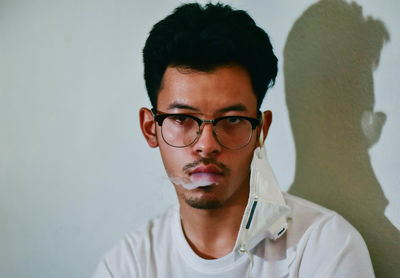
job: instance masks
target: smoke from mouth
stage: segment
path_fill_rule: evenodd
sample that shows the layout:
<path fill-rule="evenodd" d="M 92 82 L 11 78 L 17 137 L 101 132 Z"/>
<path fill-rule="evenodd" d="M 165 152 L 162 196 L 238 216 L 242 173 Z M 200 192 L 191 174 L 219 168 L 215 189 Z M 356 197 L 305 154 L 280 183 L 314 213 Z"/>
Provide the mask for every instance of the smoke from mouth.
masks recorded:
<path fill-rule="evenodd" d="M 188 176 L 191 171 L 201 164 L 207 165 L 212 164 L 216 166 L 221 169 L 221 174 L 226 176 L 230 174 L 230 169 L 224 164 L 219 162 L 212 158 L 201 158 L 193 162 L 186 164 L 183 168 L 184 177 L 170 176 L 169 175 L 169 179 L 173 184 L 181 186 L 188 190 L 192 190 L 197 188 L 202 187 L 213 185 L 218 185 L 218 183 L 212 182 L 206 179 L 204 180 L 193 180 Z"/>

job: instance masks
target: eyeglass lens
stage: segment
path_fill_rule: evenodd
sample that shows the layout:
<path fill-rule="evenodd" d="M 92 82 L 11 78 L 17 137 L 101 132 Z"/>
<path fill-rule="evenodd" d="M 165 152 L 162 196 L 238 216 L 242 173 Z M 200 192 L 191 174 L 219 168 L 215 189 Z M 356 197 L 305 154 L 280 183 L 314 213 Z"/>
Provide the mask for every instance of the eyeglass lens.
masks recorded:
<path fill-rule="evenodd" d="M 172 115 L 165 118 L 161 127 L 163 139 L 170 145 L 176 147 L 183 147 L 188 146 L 196 140 L 200 133 L 200 127 L 198 122 L 193 118 L 182 115 Z M 251 123 L 247 120 L 239 117 L 231 117 L 219 120 L 214 127 L 215 136 L 219 143 L 225 147 L 231 149 L 237 149 L 243 147 L 248 144 L 252 135 L 252 131 L 253 131 Z"/>

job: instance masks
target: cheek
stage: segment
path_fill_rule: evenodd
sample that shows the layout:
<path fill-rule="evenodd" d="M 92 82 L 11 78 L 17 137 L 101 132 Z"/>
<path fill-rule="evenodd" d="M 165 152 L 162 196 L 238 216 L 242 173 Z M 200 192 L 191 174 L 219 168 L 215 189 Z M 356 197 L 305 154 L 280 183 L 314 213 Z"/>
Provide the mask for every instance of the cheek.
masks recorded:
<path fill-rule="evenodd" d="M 184 166 L 185 160 L 184 150 L 171 147 L 164 142 L 160 142 L 159 145 L 160 152 L 165 169 L 168 175 L 173 176 L 175 176 L 181 174 L 183 166 Z"/>
<path fill-rule="evenodd" d="M 244 150 L 236 151 L 236 153 L 232 153 L 231 158 L 230 156 L 229 161 L 231 161 L 230 166 L 232 173 L 232 175 L 239 176 L 248 176 L 250 172 L 250 166 L 253 156 L 253 152 L 254 148 L 249 146 L 249 148 Z"/>

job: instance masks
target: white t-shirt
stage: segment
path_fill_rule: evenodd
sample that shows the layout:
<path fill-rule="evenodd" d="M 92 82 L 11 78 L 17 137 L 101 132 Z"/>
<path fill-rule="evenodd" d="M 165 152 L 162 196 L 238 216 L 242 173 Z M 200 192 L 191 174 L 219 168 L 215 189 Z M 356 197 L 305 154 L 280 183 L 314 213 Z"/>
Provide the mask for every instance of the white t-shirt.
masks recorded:
<path fill-rule="evenodd" d="M 356 277 L 365 278 L 374 277 L 372 266 L 367 248 L 360 234 L 345 220 L 337 213 L 297 197 L 283 193 L 287 205 L 291 210 L 291 216 L 288 221 L 288 228 L 285 234 L 276 240 L 264 238 L 253 248 L 249 250 L 250 254 L 243 253 L 238 257 L 232 252 L 221 258 L 210 260 L 202 259 L 191 249 L 184 236 L 180 220 L 179 207 L 175 205 L 136 232 L 126 235 L 124 239 L 106 254 L 99 264 L 93 278 L 148 278 L 157 277 L 180 278 L 197 278 L 246 277 L 251 266 L 251 277 L 296 277 L 305 278 Z M 250 256 L 254 263 L 252 268 Z"/>

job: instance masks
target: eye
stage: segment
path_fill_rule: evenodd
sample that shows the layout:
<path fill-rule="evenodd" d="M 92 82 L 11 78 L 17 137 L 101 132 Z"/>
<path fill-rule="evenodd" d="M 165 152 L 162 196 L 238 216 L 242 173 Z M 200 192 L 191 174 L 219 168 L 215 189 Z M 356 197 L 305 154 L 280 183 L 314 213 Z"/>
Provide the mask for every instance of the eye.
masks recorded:
<path fill-rule="evenodd" d="M 238 124 L 241 122 L 241 118 L 237 117 L 230 117 L 226 120 L 228 120 L 228 123 L 233 125 Z"/>
<path fill-rule="evenodd" d="M 188 118 L 186 115 L 174 115 L 172 116 L 171 116 L 168 118 L 178 124 L 184 124 L 186 120 L 187 122 Z"/>

